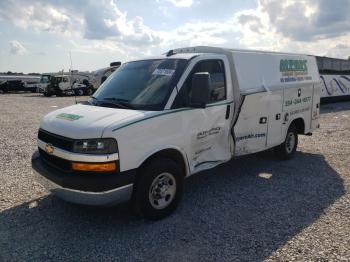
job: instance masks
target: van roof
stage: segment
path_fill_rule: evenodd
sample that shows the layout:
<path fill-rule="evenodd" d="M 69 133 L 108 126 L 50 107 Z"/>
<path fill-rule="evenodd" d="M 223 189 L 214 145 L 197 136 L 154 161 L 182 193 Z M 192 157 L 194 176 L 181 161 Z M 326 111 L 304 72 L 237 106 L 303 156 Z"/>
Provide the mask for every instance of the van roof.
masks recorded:
<path fill-rule="evenodd" d="M 190 54 L 197 53 L 195 54 L 204 53 L 223 53 L 227 52 L 246 53 L 269 54 L 275 54 L 290 55 L 294 55 L 315 56 L 310 54 L 293 53 L 283 52 L 267 51 L 257 50 L 239 49 L 223 48 L 219 47 L 203 46 L 195 46 L 193 47 L 187 47 L 170 50 L 169 49 L 168 53 L 179 54 Z"/>
<path fill-rule="evenodd" d="M 177 53 L 173 55 L 169 56 L 165 55 L 167 54 L 165 52 L 164 54 L 156 56 L 149 56 L 142 58 L 128 61 L 128 62 L 132 62 L 145 60 L 160 59 L 184 59 L 188 60 L 201 54 L 199 53 Z"/>
<path fill-rule="evenodd" d="M 193 58 L 202 54 L 223 54 L 228 52 L 235 53 L 245 53 L 268 54 L 278 55 L 299 56 L 308 56 L 315 57 L 314 55 L 297 53 L 280 52 L 270 51 L 255 50 L 241 49 L 234 49 L 218 47 L 204 46 L 194 46 L 192 47 L 188 47 L 173 49 L 161 55 L 156 56 L 146 57 L 129 61 L 129 62 L 146 60 L 153 59 L 163 59 L 167 58 L 172 59 L 184 59 L 189 60 Z"/>

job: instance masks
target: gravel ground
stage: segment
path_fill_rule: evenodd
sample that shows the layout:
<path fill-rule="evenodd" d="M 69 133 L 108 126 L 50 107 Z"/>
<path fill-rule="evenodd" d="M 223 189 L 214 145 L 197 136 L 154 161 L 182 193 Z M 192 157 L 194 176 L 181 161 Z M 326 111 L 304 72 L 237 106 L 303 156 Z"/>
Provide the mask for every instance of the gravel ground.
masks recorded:
<path fill-rule="evenodd" d="M 48 194 L 33 178 L 30 162 L 31 153 L 36 149 L 36 134 L 41 117 L 50 111 L 73 104 L 74 98 L 50 98 L 40 97 L 35 94 L 7 94 L 0 97 L 0 261 L 49 260 L 180 261 L 350 261 L 350 169 L 350 102 L 340 103 L 322 106 L 321 127 L 312 137 L 301 137 L 298 151 L 295 158 L 289 161 L 278 161 L 270 151 L 240 158 L 188 179 L 182 204 L 172 216 L 161 221 L 151 222 L 138 219 L 128 213 L 128 204 L 113 208 L 89 208 L 66 203 Z"/>

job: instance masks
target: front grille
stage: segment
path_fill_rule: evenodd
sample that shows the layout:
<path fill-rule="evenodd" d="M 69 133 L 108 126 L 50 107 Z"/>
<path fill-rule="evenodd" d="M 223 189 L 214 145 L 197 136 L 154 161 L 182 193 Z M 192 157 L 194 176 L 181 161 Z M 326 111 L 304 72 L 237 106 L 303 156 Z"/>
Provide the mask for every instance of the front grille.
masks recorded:
<path fill-rule="evenodd" d="M 40 155 L 45 162 L 55 168 L 65 171 L 70 171 L 71 169 L 71 162 L 69 161 L 47 153 L 43 150 L 39 148 L 39 151 Z"/>
<path fill-rule="evenodd" d="M 69 151 L 72 151 L 74 142 L 73 139 L 68 138 L 54 134 L 51 133 L 44 130 L 40 129 L 38 133 L 38 139 L 46 143 L 49 143 L 56 147 Z"/>

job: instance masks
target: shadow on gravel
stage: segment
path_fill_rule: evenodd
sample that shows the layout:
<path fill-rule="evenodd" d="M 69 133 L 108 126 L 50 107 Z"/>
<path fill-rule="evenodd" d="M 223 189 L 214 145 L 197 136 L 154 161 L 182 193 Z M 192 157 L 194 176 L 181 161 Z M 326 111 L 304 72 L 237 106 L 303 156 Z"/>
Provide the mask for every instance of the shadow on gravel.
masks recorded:
<path fill-rule="evenodd" d="M 52 196 L 37 199 L 37 206 L 30 208 L 33 204 L 28 203 L 0 212 L 0 260 L 46 260 L 50 259 L 75 260 L 165 261 L 260 261 L 266 258 L 299 232 L 313 223 L 324 213 L 326 209 L 345 193 L 342 181 L 337 173 L 325 160 L 323 156 L 298 152 L 295 158 L 289 161 L 277 161 L 271 152 L 266 152 L 236 159 L 211 170 L 192 177 L 187 180 L 183 202 L 173 216 L 158 222 L 149 222 L 135 218 L 129 214 L 127 204 L 118 207 L 105 209 L 84 207 L 68 204 Z M 261 173 L 272 174 L 270 179 L 259 177 Z"/>

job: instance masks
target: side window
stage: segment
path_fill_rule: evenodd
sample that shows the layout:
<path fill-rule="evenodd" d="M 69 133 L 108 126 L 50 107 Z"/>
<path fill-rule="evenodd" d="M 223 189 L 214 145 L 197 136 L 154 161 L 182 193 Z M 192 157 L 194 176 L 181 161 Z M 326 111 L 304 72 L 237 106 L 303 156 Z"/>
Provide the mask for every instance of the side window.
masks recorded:
<path fill-rule="evenodd" d="M 224 64 L 222 60 L 206 60 L 198 63 L 193 69 L 180 91 L 180 92 L 174 102 L 173 108 L 178 108 L 187 106 L 189 102 L 191 96 L 192 82 L 192 78 L 193 74 L 200 72 L 209 72 L 211 79 L 211 83 L 210 98 L 209 103 L 212 103 L 224 100 L 226 99 L 226 92 L 225 71 Z"/>
<path fill-rule="evenodd" d="M 203 61 L 199 63 L 195 66 L 194 71 L 192 74 L 194 73 L 201 72 L 207 72 L 210 74 L 211 80 L 210 101 L 209 99 L 210 104 L 211 103 L 223 100 L 227 99 L 226 98 L 225 73 L 224 66 L 223 62 L 220 60 L 209 60 L 207 61 Z"/>

